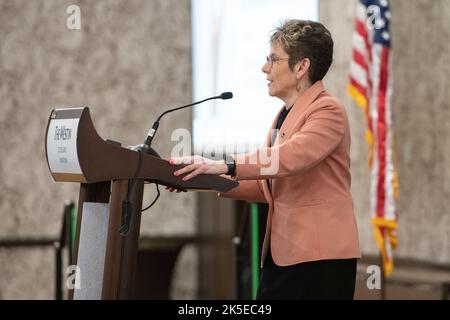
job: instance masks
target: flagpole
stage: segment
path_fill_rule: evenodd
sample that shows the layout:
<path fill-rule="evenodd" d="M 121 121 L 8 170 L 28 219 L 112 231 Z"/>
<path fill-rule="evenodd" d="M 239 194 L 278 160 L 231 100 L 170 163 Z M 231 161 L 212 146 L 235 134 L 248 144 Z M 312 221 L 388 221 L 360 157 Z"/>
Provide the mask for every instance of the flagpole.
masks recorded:
<path fill-rule="evenodd" d="M 380 252 L 379 256 L 381 269 L 381 282 L 380 299 L 382 300 L 386 300 L 386 282 L 385 271 L 382 254 Z"/>

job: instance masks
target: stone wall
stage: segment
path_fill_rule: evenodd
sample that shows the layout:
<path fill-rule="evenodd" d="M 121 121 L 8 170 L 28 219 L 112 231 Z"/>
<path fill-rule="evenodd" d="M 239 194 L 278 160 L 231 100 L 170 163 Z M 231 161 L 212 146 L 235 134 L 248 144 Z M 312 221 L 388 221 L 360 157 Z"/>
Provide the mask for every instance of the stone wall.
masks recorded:
<path fill-rule="evenodd" d="M 450 7 L 447 0 L 428 1 L 424 0 L 392 0 L 391 4 L 392 18 L 391 33 L 394 56 L 393 57 L 394 88 L 393 97 L 393 117 L 400 190 L 400 196 L 398 204 L 399 222 L 399 246 L 395 254 L 399 257 L 414 259 L 440 264 L 450 265 L 450 216 L 448 212 L 450 201 L 450 110 L 449 106 L 450 96 L 450 32 L 447 21 L 450 17 Z M 325 79 L 328 90 L 342 100 L 347 108 L 352 128 L 352 147 L 351 151 L 353 183 L 352 187 L 363 253 L 377 254 L 370 222 L 369 203 L 369 173 L 367 164 L 368 148 L 364 140 L 365 122 L 363 113 L 350 99 L 346 93 L 348 70 L 351 57 L 351 37 L 353 32 L 356 1 L 340 0 L 320 0 L 320 19 L 332 32 L 335 42 L 334 65 Z"/>
<path fill-rule="evenodd" d="M 56 238 L 59 232 L 63 205 L 66 199 L 78 201 L 78 184 L 55 183 L 49 173 L 44 152 L 45 129 L 50 111 L 55 107 L 88 105 L 96 128 L 102 138 L 120 141 L 124 145 L 143 143 L 149 128 L 159 113 L 167 107 L 188 103 L 191 99 L 191 55 L 190 0 L 103 0 L 99 1 L 57 0 L 0 0 L 0 166 L 0 240 L 31 238 Z M 53 256 L 50 248 L 30 249 L 0 249 L 0 298 L 53 298 Z M 163 191 L 157 204 L 142 217 L 142 236 L 193 235 L 196 231 L 196 194 L 170 194 Z M 153 145 L 162 156 L 167 157 L 174 143 L 170 141 L 170 134 L 174 128 L 191 128 L 191 114 L 188 110 L 164 117 Z M 81 30 L 70 30 L 66 27 L 67 7 L 73 3 L 81 7 Z M 178 281 L 185 298 L 195 296 L 196 287 L 194 276 Z M 196 270 L 190 266 L 196 263 L 196 250 L 190 248 L 181 255 L 181 269 Z M 152 186 L 146 186 L 144 205 L 150 203 L 155 194 Z M 39 286 L 27 286 L 34 278 L 41 282 Z"/>

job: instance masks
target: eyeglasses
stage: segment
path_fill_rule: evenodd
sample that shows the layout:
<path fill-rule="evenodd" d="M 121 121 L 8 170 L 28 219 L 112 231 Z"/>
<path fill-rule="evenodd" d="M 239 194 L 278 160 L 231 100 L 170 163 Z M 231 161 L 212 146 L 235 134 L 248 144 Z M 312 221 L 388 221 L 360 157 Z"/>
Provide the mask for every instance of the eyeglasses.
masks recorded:
<path fill-rule="evenodd" d="M 275 54 L 271 54 L 267 56 L 266 57 L 266 64 L 267 62 L 272 69 L 274 63 L 280 61 L 285 60 L 289 60 L 289 57 L 285 58 L 281 58 L 275 55 Z"/>

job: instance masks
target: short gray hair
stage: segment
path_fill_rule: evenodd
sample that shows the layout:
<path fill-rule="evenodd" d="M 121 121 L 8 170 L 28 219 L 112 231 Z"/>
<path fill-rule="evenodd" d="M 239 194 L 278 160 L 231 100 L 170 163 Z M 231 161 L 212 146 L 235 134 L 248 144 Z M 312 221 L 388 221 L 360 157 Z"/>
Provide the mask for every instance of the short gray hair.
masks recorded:
<path fill-rule="evenodd" d="M 331 34 L 325 26 L 318 22 L 293 19 L 285 21 L 273 31 L 270 40 L 270 45 L 280 45 L 289 56 L 289 66 L 292 71 L 295 64 L 302 59 L 308 58 L 311 63 L 309 70 L 309 79 L 313 85 L 317 80 L 322 80 L 328 71 L 331 65 L 333 57 L 333 42 Z"/>

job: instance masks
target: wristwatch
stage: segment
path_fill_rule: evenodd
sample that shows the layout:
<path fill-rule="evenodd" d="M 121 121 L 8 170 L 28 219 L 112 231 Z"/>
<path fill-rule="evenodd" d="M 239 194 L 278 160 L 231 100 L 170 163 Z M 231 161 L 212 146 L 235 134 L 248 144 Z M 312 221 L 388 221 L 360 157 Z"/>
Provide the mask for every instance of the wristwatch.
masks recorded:
<path fill-rule="evenodd" d="M 236 163 L 234 159 L 231 156 L 227 155 L 228 156 L 224 156 L 224 160 L 226 165 L 227 165 L 228 169 L 227 175 L 234 176 L 236 171 Z"/>

